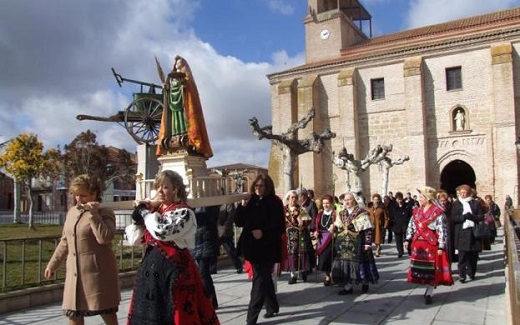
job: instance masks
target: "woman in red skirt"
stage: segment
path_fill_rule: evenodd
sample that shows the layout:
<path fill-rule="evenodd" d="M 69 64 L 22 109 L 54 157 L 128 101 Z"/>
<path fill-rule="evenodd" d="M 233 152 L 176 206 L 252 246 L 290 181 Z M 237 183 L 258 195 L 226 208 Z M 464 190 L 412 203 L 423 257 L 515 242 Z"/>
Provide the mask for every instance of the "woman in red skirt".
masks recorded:
<path fill-rule="evenodd" d="M 419 194 L 418 200 L 421 206 L 414 210 L 413 216 L 410 220 L 407 230 L 406 236 L 406 240 L 404 244 L 405 250 L 412 242 L 411 257 L 411 263 L 407 278 L 408 282 L 423 284 L 427 286 L 424 294 L 425 304 L 432 304 L 433 289 L 439 285 L 452 285 L 453 283 L 450 264 L 448 260 L 446 252 L 447 244 L 447 234 L 446 217 L 442 209 L 434 203 L 436 196 L 436 190 L 431 187 L 425 186 L 418 190 Z"/>

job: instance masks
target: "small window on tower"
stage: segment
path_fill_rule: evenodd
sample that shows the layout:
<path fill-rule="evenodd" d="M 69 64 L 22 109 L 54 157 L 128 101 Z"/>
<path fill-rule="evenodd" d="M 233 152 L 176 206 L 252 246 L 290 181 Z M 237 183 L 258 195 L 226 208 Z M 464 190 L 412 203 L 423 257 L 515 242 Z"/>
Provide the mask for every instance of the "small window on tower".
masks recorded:
<path fill-rule="evenodd" d="M 446 81 L 447 89 L 448 91 L 453 90 L 458 90 L 462 89 L 461 67 L 460 66 L 458 67 L 446 68 Z"/>
<path fill-rule="evenodd" d="M 371 79 L 371 94 L 372 100 L 376 100 L 385 99 L 385 91 L 384 78 L 380 78 L 376 79 Z"/>

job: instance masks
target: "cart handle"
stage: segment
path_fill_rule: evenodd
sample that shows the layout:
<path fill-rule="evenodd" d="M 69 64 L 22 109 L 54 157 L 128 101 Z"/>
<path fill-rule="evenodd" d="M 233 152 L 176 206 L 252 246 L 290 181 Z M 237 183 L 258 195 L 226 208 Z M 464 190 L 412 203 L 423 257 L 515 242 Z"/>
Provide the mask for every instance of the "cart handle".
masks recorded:
<path fill-rule="evenodd" d="M 131 83 L 138 84 L 142 86 L 148 86 L 155 89 L 156 88 L 162 89 L 162 85 L 157 85 L 153 83 L 151 83 L 129 79 L 122 77 L 120 74 L 116 73 L 115 69 L 113 68 L 111 68 L 111 69 L 116 80 L 116 81 L 120 87 L 122 87 L 122 83 L 126 81 Z"/>

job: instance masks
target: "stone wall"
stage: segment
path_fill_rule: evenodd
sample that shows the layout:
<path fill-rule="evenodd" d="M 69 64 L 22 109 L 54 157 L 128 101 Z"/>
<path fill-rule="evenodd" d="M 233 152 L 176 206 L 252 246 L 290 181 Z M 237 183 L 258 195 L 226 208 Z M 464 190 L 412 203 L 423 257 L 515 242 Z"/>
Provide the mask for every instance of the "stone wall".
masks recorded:
<path fill-rule="evenodd" d="M 360 160 L 377 144 L 393 144 L 393 150 L 389 157 L 396 159 L 405 155 L 410 155 L 410 161 L 390 169 L 389 191 L 414 191 L 417 187 L 426 184 L 439 188 L 441 184 L 441 173 L 450 162 L 461 160 L 470 165 L 475 173 L 478 195 L 492 194 L 500 204 L 506 194 L 517 197 L 518 159 L 515 145 L 517 115 L 514 108 L 518 105 L 515 94 L 520 90 L 518 64 L 519 60 L 516 42 L 502 42 L 476 46 L 467 46 L 446 51 L 431 52 L 421 56 L 413 56 L 389 60 L 383 59 L 365 64 L 339 66 L 292 75 L 290 80 L 296 80 L 298 85 L 286 99 L 296 101 L 290 104 L 279 99 L 273 101 L 273 124 L 278 132 L 284 132 L 295 119 L 285 107 L 295 104 L 298 108 L 298 119 L 305 115 L 310 106 L 320 111 L 314 125 L 314 131 L 320 134 L 326 126 L 338 135 L 328 143 L 321 155 L 309 153 L 300 156 L 298 163 L 298 185 L 301 180 L 306 188 L 314 188 L 317 194 L 345 192 L 346 172 L 331 166 L 330 157 L 344 146 Z M 372 166 L 362 175 L 366 194 L 380 192 L 382 185 L 381 173 L 377 166 Z M 446 68 L 462 66 L 462 89 L 447 91 L 446 86 Z M 385 98 L 381 100 L 371 100 L 371 81 L 375 78 L 385 78 Z M 466 116 L 466 126 L 464 131 L 455 131 L 453 119 L 456 109 L 464 109 Z M 301 138 L 307 136 L 311 129 L 300 131 Z M 282 184 L 277 183 L 277 189 L 281 189 Z"/>

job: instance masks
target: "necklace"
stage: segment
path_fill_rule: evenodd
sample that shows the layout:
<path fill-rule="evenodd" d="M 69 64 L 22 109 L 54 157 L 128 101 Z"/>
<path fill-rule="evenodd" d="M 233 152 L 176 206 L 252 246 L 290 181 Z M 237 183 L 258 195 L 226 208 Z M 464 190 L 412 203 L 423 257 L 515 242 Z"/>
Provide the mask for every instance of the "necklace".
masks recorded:
<path fill-rule="evenodd" d="M 334 211 L 330 211 L 330 212 L 331 213 L 327 214 L 324 212 L 323 211 L 322 217 L 320 221 L 321 226 L 324 228 L 328 228 L 330 222 L 332 218 L 333 212 Z M 326 220 L 325 217 L 328 217 Z"/>

